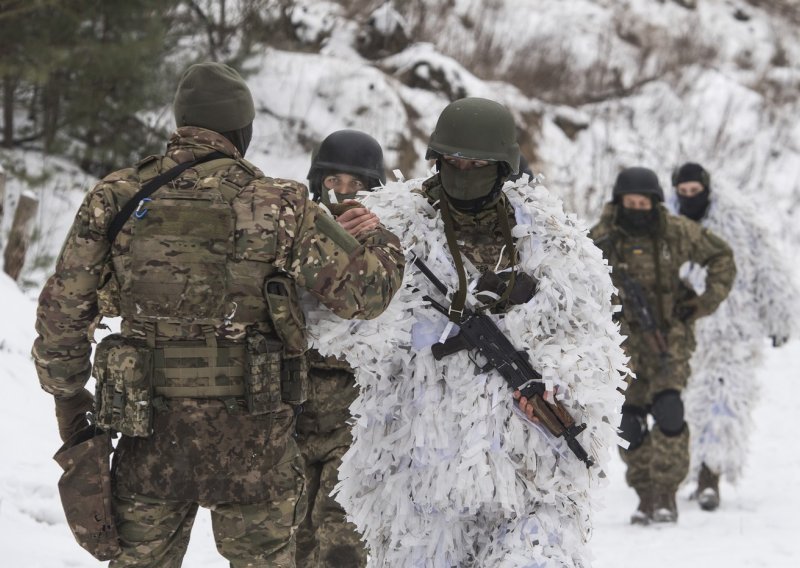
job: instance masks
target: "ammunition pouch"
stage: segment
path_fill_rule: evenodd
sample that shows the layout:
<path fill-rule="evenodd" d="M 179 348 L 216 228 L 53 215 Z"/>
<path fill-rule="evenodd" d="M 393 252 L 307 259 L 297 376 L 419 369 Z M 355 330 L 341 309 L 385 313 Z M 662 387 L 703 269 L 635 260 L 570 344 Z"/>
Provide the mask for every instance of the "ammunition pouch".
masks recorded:
<path fill-rule="evenodd" d="M 305 355 L 289 358 L 284 357 L 284 344 L 257 331 L 249 330 L 245 342 L 221 342 L 215 347 L 201 341 L 182 341 L 168 342 L 151 349 L 144 341 L 126 338 L 118 334 L 109 335 L 97 346 L 93 371 L 97 383 L 95 401 L 97 426 L 105 430 L 115 430 L 127 436 L 146 437 L 151 434 L 154 408 L 165 398 L 208 398 L 225 400 L 231 410 L 237 407 L 236 400 L 243 399 L 249 414 L 256 415 L 280 411 L 282 402 L 294 405 L 302 404 L 307 398 L 307 363 Z"/>
<path fill-rule="evenodd" d="M 278 411 L 281 403 L 281 381 L 282 343 L 278 341 L 269 339 L 258 331 L 249 331 L 246 338 L 245 379 L 245 395 L 248 411 L 255 415 Z"/>
<path fill-rule="evenodd" d="M 93 370 L 93 375 L 96 380 L 95 413 L 97 426 L 105 430 L 115 430 L 127 436 L 148 437 L 152 431 L 153 405 L 153 390 L 151 385 L 152 367 L 152 351 L 145 343 L 125 338 L 118 334 L 112 334 L 103 339 L 96 349 Z"/>
<path fill-rule="evenodd" d="M 281 395 L 283 402 L 295 406 L 302 404 L 308 399 L 308 361 L 305 355 L 308 349 L 308 342 L 304 315 L 300 308 L 298 294 L 293 281 L 285 276 L 272 276 L 265 281 L 264 294 L 268 304 L 270 315 L 275 331 L 283 344 L 283 358 L 281 366 Z"/>
<path fill-rule="evenodd" d="M 305 353 L 308 348 L 308 342 L 304 315 L 300 309 L 298 296 L 295 284 L 290 278 L 283 276 L 272 276 L 265 281 L 264 292 L 275 331 L 283 344 L 284 353 L 287 358 L 293 358 Z"/>
<path fill-rule="evenodd" d="M 308 360 L 305 354 L 290 358 L 284 358 L 281 370 L 281 395 L 283 402 L 295 406 L 305 403 L 308 398 Z"/>
<path fill-rule="evenodd" d="M 98 430 L 94 425 L 90 425 L 74 434 L 55 454 L 54 459 L 64 471 L 58 483 L 59 494 L 68 524 L 77 542 L 97 559 L 103 561 L 115 558 L 121 552 L 112 506 L 111 480 L 109 462 L 109 456 L 112 451 L 111 437 L 110 433 Z"/>

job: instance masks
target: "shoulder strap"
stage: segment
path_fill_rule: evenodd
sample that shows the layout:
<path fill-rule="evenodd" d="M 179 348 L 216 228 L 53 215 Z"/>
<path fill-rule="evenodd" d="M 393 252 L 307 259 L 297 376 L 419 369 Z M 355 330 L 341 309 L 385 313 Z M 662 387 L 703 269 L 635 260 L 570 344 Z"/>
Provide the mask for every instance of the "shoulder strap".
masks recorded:
<path fill-rule="evenodd" d="M 109 243 L 113 243 L 122 228 L 142 199 L 148 197 L 159 188 L 168 183 L 177 177 L 187 169 L 198 164 L 209 161 L 222 158 L 229 158 L 225 154 L 216 151 L 196 160 L 182 163 L 175 167 L 160 174 L 148 182 L 121 208 L 112 221 L 107 232 L 107 236 Z"/>

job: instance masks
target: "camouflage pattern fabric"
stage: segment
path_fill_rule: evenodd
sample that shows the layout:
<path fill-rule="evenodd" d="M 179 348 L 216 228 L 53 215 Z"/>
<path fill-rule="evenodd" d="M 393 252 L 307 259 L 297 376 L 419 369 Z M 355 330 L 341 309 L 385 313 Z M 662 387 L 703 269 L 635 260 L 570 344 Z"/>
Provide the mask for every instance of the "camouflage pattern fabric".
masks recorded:
<path fill-rule="evenodd" d="M 120 553 L 117 530 L 113 517 L 110 473 L 108 459 L 112 449 L 110 434 L 97 430 L 92 425 L 73 435 L 57 452 L 54 458 L 64 471 L 58 483 L 59 491 L 68 523 L 78 543 L 99 560 L 109 560 Z"/>
<path fill-rule="evenodd" d="M 142 173 L 152 167 L 160 171 L 219 149 L 237 161 L 212 173 L 240 189 L 231 205 L 235 214 L 235 239 L 232 257 L 227 264 L 227 298 L 237 306 L 230 318 L 212 322 L 217 337 L 224 339 L 243 339 L 247 325 L 254 325 L 268 333 L 273 332 L 262 288 L 266 277 L 277 272 L 290 276 L 296 286 L 306 289 L 342 318 L 369 318 L 379 316 L 400 284 L 404 260 L 398 239 L 381 227 L 355 240 L 335 224 L 320 207 L 307 199 L 307 190 L 299 183 L 265 177 L 255 166 L 244 161 L 232 144 L 218 133 L 187 126 L 176 131 L 169 143 L 167 157 L 143 160 Z M 117 288 L 123 294 L 131 288 L 131 248 L 135 219 L 127 222 L 111 248 L 106 238 L 107 229 L 117 211 L 139 188 L 138 168 L 130 168 L 110 174 L 89 192 L 79 210 L 56 265 L 56 272 L 46 283 L 40 296 L 36 327 L 39 335 L 32 350 L 44 391 L 68 397 L 84 385 L 89 375 L 90 338 L 86 335 L 98 316 L 98 289 Z M 159 320 L 155 338 L 160 341 L 205 339 L 204 327 L 184 320 Z M 146 321 L 137 320 L 136 314 L 123 314 L 122 334 L 127 337 L 146 337 Z M 181 185 L 209 183 L 191 167 L 172 183 Z M 110 260 L 114 271 L 105 269 Z"/>
<path fill-rule="evenodd" d="M 404 260 L 398 239 L 381 226 L 355 240 L 329 218 L 325 212 L 307 198 L 307 188 L 296 182 L 265 177 L 256 167 L 243 160 L 237 149 L 224 136 L 197 127 L 179 128 L 169 141 L 166 157 L 147 158 L 137 166 L 109 174 L 88 193 L 77 214 L 56 265 L 56 273 L 47 281 L 40 295 L 33 355 L 42 388 L 52 395 L 70 396 L 82 388 L 89 378 L 91 335 L 100 315 L 122 312 L 121 334 L 128 339 L 155 339 L 158 346 L 184 341 L 206 341 L 210 330 L 218 340 L 243 341 L 248 327 L 276 339 L 263 289 L 266 277 L 282 273 L 342 318 L 371 318 L 380 315 L 401 283 Z M 246 413 L 243 400 L 199 400 L 174 398 L 153 411 L 153 433 L 147 438 L 122 436 L 115 454 L 113 477 L 117 495 L 144 495 L 157 501 L 249 505 L 268 503 L 275 496 L 271 485 L 276 465 L 292 443 L 292 408 L 282 404 L 278 412 L 256 416 Z M 179 163 L 206 155 L 216 149 L 233 158 L 210 170 L 190 168 L 170 184 L 177 188 L 224 188 L 234 215 L 232 252 L 225 260 L 226 300 L 237 309 L 221 318 L 211 314 L 199 321 L 130 312 L 131 307 L 121 300 L 134 283 L 132 256 L 137 218 L 130 218 L 111 247 L 105 234 L 116 213 L 139 189 L 139 176 L 150 177 Z M 129 558 L 136 557 L 136 551 L 125 550 Z M 153 262 L 170 262 L 167 257 Z"/>
<path fill-rule="evenodd" d="M 621 455 L 627 466 L 626 479 L 631 487 L 641 490 L 657 487 L 669 492 L 675 492 L 688 473 L 690 460 L 688 426 L 677 436 L 666 436 L 656 427 L 646 435 L 645 442 L 634 451 L 621 450 Z M 662 365 L 657 357 L 633 357 L 631 368 L 636 371 L 636 380 L 630 380 L 625 395 L 626 404 L 647 409 L 656 394 L 665 390 L 674 390 L 681 392 L 685 387 L 690 374 L 688 358 L 677 356 L 670 358 L 667 366 Z M 641 349 L 635 354 L 642 355 Z"/>
<path fill-rule="evenodd" d="M 473 276 L 490 271 L 501 270 L 510 266 L 508 252 L 503 250 L 505 241 L 503 235 L 493 202 L 485 205 L 481 211 L 476 214 L 466 213 L 450 206 L 456 240 L 459 244 L 459 249 L 463 256 L 474 266 L 478 273 Z M 423 183 L 422 192 L 432 204 L 444 198 L 444 190 L 440 183 L 440 176 L 435 176 Z M 513 210 L 510 204 L 506 204 L 510 226 L 512 230 L 516 223 Z"/>
<path fill-rule="evenodd" d="M 345 568 L 359 568 L 367 565 L 367 552 L 354 525 L 346 521 L 346 512 L 330 495 L 338 481 L 338 470 L 342 457 L 351 444 L 352 438 L 347 420 L 350 416 L 349 407 L 358 394 L 353 372 L 347 364 L 331 357 L 322 358 L 315 349 L 308 352 L 311 395 L 297 421 L 297 442 L 304 458 L 309 502 L 308 512 L 298 531 L 296 560 L 298 567 L 311 568 L 333 566 Z"/>
<path fill-rule="evenodd" d="M 247 504 L 164 500 L 126 492 L 115 487 L 114 503 L 123 553 L 110 563 L 110 568 L 127 567 L 180 567 L 188 545 L 191 528 L 199 505 L 210 506 L 212 523 L 217 548 L 233 567 L 263 567 L 294 568 L 295 529 L 306 512 L 307 505 L 301 459 L 293 442 L 287 447 L 286 456 L 272 471 L 262 502 Z"/>
<path fill-rule="evenodd" d="M 712 313 L 725 298 L 732 285 L 736 272 L 732 251 L 724 241 L 709 231 L 686 219 L 669 214 L 662 205 L 658 205 L 658 229 L 654 235 L 631 235 L 616 224 L 617 205 L 607 204 L 599 222 L 590 232 L 590 236 L 601 249 L 611 266 L 621 268 L 642 285 L 645 295 L 668 345 L 669 357 L 665 365 L 648 344 L 631 309 L 626 308 L 626 299 L 622 297 L 621 332 L 628 337 L 623 345 L 631 360 L 630 367 L 636 374 L 625 394 L 627 404 L 648 410 L 656 393 L 670 389 L 680 392 L 686 385 L 690 372 L 688 361 L 695 347 L 693 318 L 685 322 L 675 316 L 676 307 L 686 296 L 686 288 L 679 278 L 680 267 L 689 260 L 707 268 L 707 291 L 698 298 L 698 317 Z M 640 448 L 622 452 L 623 458 L 628 465 L 627 480 L 638 491 L 646 493 L 655 486 L 665 491 L 675 491 L 688 472 L 689 460 L 689 434 L 687 426 L 679 436 L 668 437 L 655 427 Z M 611 273 L 616 289 L 622 289 L 618 270 Z"/>

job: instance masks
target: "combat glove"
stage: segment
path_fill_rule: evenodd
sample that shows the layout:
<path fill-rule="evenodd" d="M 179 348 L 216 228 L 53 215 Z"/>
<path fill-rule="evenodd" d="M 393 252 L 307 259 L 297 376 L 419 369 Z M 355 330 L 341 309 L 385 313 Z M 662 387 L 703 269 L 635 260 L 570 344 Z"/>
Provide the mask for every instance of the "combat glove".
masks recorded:
<path fill-rule="evenodd" d="M 699 297 L 694 297 L 682 301 L 676 304 L 674 310 L 675 317 L 679 320 L 686 323 L 692 323 L 701 317 L 707 315 L 700 302 Z"/>
<path fill-rule="evenodd" d="M 55 396 L 55 409 L 59 432 L 61 439 L 65 442 L 74 434 L 88 426 L 90 423 L 86 415 L 93 410 L 94 403 L 94 399 L 92 395 L 87 389 L 83 388 L 74 395 L 69 397 L 65 397 Z"/>

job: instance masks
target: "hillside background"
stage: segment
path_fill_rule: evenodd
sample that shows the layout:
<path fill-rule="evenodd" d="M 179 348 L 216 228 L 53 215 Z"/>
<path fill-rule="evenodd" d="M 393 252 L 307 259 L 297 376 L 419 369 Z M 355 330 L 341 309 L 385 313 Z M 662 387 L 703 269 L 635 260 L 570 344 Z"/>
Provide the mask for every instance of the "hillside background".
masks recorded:
<path fill-rule="evenodd" d="M 36 289 L 50 269 L 77 201 L 96 178 L 162 149 L 173 124 L 170 103 L 180 71 L 193 61 L 218 60 L 232 63 L 248 77 L 259 110 L 248 158 L 270 175 L 305 180 L 312 148 L 332 130 L 355 127 L 373 135 L 385 147 L 387 168 L 411 177 L 426 175 L 424 148 L 440 111 L 451 100 L 465 96 L 489 97 L 505 104 L 515 113 L 523 155 L 570 210 L 589 220 L 596 218 L 619 169 L 636 164 L 653 168 L 668 188 L 671 169 L 689 159 L 706 165 L 718 190 L 742 190 L 753 197 L 753 209 L 770 215 L 777 234 L 792 246 L 800 242 L 800 0 L 353 0 L 348 2 L 297 0 L 119 0 L 64 2 L 30 0 L 4 2 L 0 17 L 0 77 L 3 87 L 0 161 L 8 179 L 0 243 L 2 247 L 19 192 L 27 189 L 41 198 L 36 233 L 20 283 L 27 289 Z"/>

